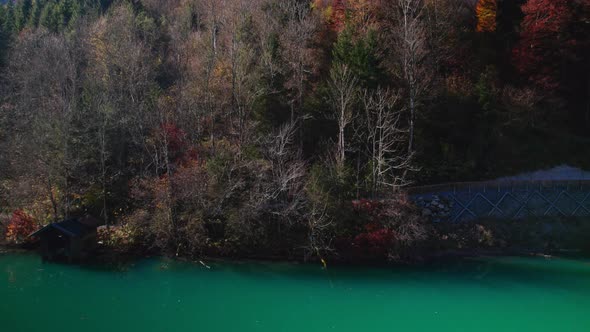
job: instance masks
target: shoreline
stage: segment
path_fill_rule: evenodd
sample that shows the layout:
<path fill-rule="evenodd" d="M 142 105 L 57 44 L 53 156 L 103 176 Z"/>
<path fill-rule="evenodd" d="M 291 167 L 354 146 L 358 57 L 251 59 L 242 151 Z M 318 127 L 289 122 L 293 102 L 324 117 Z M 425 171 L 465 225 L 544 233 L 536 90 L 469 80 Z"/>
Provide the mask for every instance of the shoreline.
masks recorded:
<path fill-rule="evenodd" d="M 560 250 L 553 252 L 542 252 L 535 250 L 478 250 L 448 250 L 440 251 L 413 261 L 362 260 L 358 259 L 339 259 L 326 261 L 325 268 L 333 266 L 340 267 L 377 267 L 428 266 L 447 262 L 468 260 L 489 257 L 536 257 L 548 259 L 571 256 L 578 257 L 590 257 L 579 250 Z M 113 250 L 100 250 L 94 257 L 75 263 L 80 265 L 94 264 L 105 265 L 130 263 L 144 259 L 158 257 L 183 262 L 198 264 L 208 268 L 211 263 L 272 263 L 324 265 L 319 259 L 308 260 L 274 256 L 248 255 L 240 256 L 204 256 L 197 258 L 169 255 L 156 252 L 121 252 Z M 35 248 L 26 248 L 0 244 L 0 255 L 7 254 L 36 254 Z"/>

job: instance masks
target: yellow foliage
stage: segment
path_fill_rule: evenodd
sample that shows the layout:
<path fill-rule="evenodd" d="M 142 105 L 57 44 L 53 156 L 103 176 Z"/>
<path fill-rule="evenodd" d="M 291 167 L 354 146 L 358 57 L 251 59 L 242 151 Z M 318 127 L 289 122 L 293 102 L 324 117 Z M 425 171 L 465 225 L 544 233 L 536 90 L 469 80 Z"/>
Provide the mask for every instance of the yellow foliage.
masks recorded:
<path fill-rule="evenodd" d="M 90 44 L 92 48 L 91 52 L 95 66 L 93 69 L 96 75 L 102 79 L 104 83 L 108 83 L 109 76 L 108 65 L 109 50 L 106 41 L 106 35 L 107 23 L 105 18 L 101 18 L 95 25 L 92 32 L 90 39 Z"/>
<path fill-rule="evenodd" d="M 365 31 L 371 29 L 376 28 L 376 23 L 375 14 L 378 10 L 380 1 L 374 0 L 315 0 L 312 4 L 312 8 L 319 11 L 327 24 L 335 31 L 340 31 L 344 28 L 345 24 L 350 24 L 360 31 Z"/>
<path fill-rule="evenodd" d="M 375 14 L 378 10 L 378 2 L 374 0 L 348 0 L 348 9 L 350 13 L 350 19 L 354 25 L 361 29 L 366 29 L 375 28 L 376 23 Z"/>
<path fill-rule="evenodd" d="M 478 32 L 493 32 L 496 30 L 497 0 L 479 0 L 476 7 L 477 23 L 477 28 L 476 28 Z"/>

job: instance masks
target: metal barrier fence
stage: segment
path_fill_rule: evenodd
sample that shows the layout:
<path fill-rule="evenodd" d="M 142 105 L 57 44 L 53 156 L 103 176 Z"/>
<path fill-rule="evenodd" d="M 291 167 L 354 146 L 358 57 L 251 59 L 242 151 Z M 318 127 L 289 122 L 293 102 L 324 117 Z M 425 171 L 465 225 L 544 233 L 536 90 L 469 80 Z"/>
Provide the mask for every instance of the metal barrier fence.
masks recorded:
<path fill-rule="evenodd" d="M 439 207 L 446 212 L 438 221 L 464 222 L 484 218 L 509 219 L 521 219 L 533 217 L 590 217 L 590 181 L 528 181 L 506 182 L 480 182 L 458 183 L 409 188 L 408 193 L 415 202 L 430 214 L 432 212 L 427 208 Z"/>

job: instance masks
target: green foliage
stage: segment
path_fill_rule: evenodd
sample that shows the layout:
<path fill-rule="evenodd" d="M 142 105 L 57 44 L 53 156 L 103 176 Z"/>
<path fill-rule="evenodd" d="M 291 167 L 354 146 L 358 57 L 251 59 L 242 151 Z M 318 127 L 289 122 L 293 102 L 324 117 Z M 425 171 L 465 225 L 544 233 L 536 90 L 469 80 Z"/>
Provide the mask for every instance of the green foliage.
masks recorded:
<path fill-rule="evenodd" d="M 355 186 L 355 179 L 350 168 L 337 169 L 332 166 L 327 166 L 319 163 L 312 166 L 306 190 L 312 204 L 323 207 L 329 217 L 338 222 L 333 225 L 334 229 L 329 229 L 328 232 L 332 232 L 335 236 L 348 236 L 354 233 L 357 228 L 358 224 L 361 220 L 356 219 L 352 210 L 353 207 L 351 203 L 357 196 L 357 192 Z"/>
<path fill-rule="evenodd" d="M 16 2 L 14 10 L 15 30 L 20 31 L 26 26 L 30 14 L 31 6 L 31 0 L 21 0 Z"/>
<path fill-rule="evenodd" d="M 374 88 L 378 85 L 384 83 L 384 75 L 377 47 L 378 39 L 375 31 L 371 30 L 365 35 L 357 36 L 352 26 L 348 25 L 338 36 L 338 38 L 333 47 L 332 54 L 332 61 L 346 65 L 353 70 L 356 77 L 358 77 L 363 86 Z"/>
<path fill-rule="evenodd" d="M 2 21 L 4 34 L 5 33 L 9 35 L 12 34 L 15 30 L 15 13 L 14 4 L 11 0 L 4 6 L 4 17 Z"/>
<path fill-rule="evenodd" d="M 48 2 L 43 8 L 41 11 L 38 25 L 47 29 L 51 31 L 57 31 L 58 27 L 58 20 L 56 19 L 54 15 L 55 9 L 55 4 L 52 2 Z"/>
<path fill-rule="evenodd" d="M 495 69 L 492 67 L 487 67 L 480 75 L 475 88 L 478 97 L 478 101 L 484 111 L 490 112 L 495 108 L 495 104 L 498 98 L 497 95 L 497 88 L 495 87 L 495 83 L 497 75 Z"/>
<path fill-rule="evenodd" d="M 2 19 L 5 30 L 10 34 L 19 32 L 28 27 L 33 28 L 41 26 L 46 28 L 51 31 L 56 32 L 63 31 L 74 26 L 80 16 L 99 8 L 103 5 L 101 1 L 95 0 L 19 0 L 15 1 L 10 1 L 5 5 L 0 5 L 2 8 L 1 15 L 5 17 Z"/>
<path fill-rule="evenodd" d="M 6 28 L 5 23 L 7 13 L 6 9 L 7 7 L 0 5 L 0 68 L 4 63 L 5 59 L 8 48 L 9 43 L 10 33 Z"/>
<path fill-rule="evenodd" d="M 81 7 L 78 1 L 74 0 L 61 0 L 55 8 L 54 14 L 58 23 L 58 31 L 63 31 L 68 28 L 74 25 L 80 14 Z"/>
<path fill-rule="evenodd" d="M 141 11 L 135 18 L 135 24 L 138 34 L 144 39 L 150 42 L 152 42 L 157 38 L 158 34 L 158 27 L 156 21 L 150 16 L 145 12 Z"/>
<path fill-rule="evenodd" d="M 43 0 L 32 0 L 30 12 L 29 17 L 27 21 L 27 26 L 30 27 L 37 27 L 39 23 L 40 16 L 43 9 Z"/>

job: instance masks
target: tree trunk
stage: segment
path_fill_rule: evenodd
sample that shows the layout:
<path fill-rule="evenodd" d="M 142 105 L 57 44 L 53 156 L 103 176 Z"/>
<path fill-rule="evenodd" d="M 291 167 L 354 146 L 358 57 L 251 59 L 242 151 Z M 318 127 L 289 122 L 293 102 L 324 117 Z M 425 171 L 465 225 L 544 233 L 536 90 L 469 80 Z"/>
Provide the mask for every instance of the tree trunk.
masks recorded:
<path fill-rule="evenodd" d="M 410 129 L 409 138 L 409 146 L 408 151 L 411 155 L 414 149 L 414 136 L 415 116 L 415 102 L 413 94 L 413 92 L 411 92 L 410 103 L 410 126 L 409 131 Z"/>

